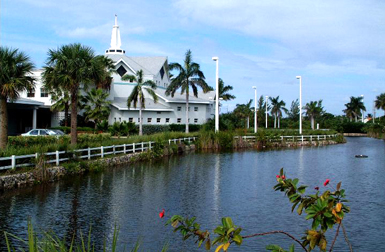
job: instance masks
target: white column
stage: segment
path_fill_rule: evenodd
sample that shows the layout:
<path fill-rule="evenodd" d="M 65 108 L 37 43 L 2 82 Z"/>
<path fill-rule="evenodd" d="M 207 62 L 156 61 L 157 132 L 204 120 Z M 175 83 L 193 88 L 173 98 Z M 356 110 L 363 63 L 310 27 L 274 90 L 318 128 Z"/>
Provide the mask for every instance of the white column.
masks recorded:
<path fill-rule="evenodd" d="M 296 76 L 296 78 L 300 80 L 300 93 L 299 104 L 300 102 L 299 107 L 300 111 L 299 118 L 299 134 L 302 134 L 302 80 L 301 76 Z"/>
<path fill-rule="evenodd" d="M 37 128 L 37 109 L 35 106 L 33 109 L 33 117 L 32 128 L 35 129 Z"/>
<path fill-rule="evenodd" d="M 254 119 L 254 133 L 257 133 L 257 90 L 256 86 L 253 86 L 253 88 L 255 91 L 255 104 Z"/>
<path fill-rule="evenodd" d="M 266 117 L 265 124 L 265 128 L 267 129 L 268 116 L 267 107 L 268 100 L 268 96 L 266 96 L 265 105 L 266 108 L 264 109 L 266 110 L 265 113 L 265 119 Z"/>
<path fill-rule="evenodd" d="M 361 120 L 363 124 L 364 120 L 364 110 L 361 110 L 362 114 L 362 120 Z M 361 95 L 363 104 L 364 104 L 364 95 Z"/>
<path fill-rule="evenodd" d="M 216 61 L 216 98 L 215 119 L 215 132 L 218 132 L 219 130 L 219 68 L 219 58 L 217 57 L 213 57 L 212 60 Z"/>

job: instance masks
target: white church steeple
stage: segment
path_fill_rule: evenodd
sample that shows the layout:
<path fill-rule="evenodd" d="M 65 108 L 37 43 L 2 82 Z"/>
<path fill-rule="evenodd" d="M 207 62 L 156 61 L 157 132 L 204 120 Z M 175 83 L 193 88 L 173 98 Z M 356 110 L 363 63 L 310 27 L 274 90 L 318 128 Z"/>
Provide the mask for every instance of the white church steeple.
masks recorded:
<path fill-rule="evenodd" d="M 111 38 L 111 46 L 107 51 L 106 49 L 106 54 L 123 54 L 126 52 L 119 47 L 121 47 L 121 43 L 120 32 L 117 19 L 117 15 L 115 15 L 115 25 L 113 26 Z"/>

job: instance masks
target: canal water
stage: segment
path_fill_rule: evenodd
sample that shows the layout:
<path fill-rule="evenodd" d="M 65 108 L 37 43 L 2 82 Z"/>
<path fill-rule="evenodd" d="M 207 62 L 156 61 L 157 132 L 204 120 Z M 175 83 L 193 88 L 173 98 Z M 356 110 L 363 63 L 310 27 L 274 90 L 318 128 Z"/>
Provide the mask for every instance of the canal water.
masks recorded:
<path fill-rule="evenodd" d="M 168 242 L 169 251 L 204 251 L 204 248 L 197 249 L 193 240 L 182 241 L 181 236 L 172 232 L 171 226 L 165 226 L 166 220 L 174 214 L 189 216 L 196 216 L 203 229 L 213 230 L 221 221 L 221 217 L 231 216 L 235 224 L 243 228 L 242 235 L 278 230 L 286 231 L 299 238 L 303 237 L 303 231 L 312 224 L 295 213 L 291 213 L 291 205 L 286 197 L 281 193 L 273 190 L 279 170 L 283 166 L 288 177 L 298 177 L 301 183 L 309 185 L 308 192 L 314 192 L 314 187 L 319 186 L 322 191 L 324 179 L 330 179 L 330 188 L 335 187 L 340 180 L 350 202 L 351 213 L 347 214 L 344 223 L 354 251 L 385 251 L 385 244 L 383 240 L 385 232 L 385 141 L 367 138 L 347 138 L 347 144 L 318 147 L 309 147 L 259 152 L 251 150 L 247 151 L 223 153 L 198 153 L 111 169 L 102 173 L 77 177 L 51 184 L 18 190 L 0 195 L 0 229 L 25 238 L 27 221 L 30 218 L 36 230 L 41 231 L 51 230 L 64 239 L 68 239 L 76 234 L 78 238 L 80 232 L 86 235 L 91 225 L 95 246 L 100 249 L 104 239 L 111 241 L 115 225 L 119 227 L 119 252 L 125 247 L 127 252 L 140 239 L 143 251 L 160 251 L 162 246 Z M 267 244 L 278 244 L 287 249 L 292 242 L 285 236 L 279 234 L 243 240 L 244 244 L 238 248 L 233 243 L 231 251 L 264 251 Z M 335 251 L 349 251 L 341 234 L 336 243 Z M 0 252 L 5 250 L 5 241 L 0 235 Z M 159 212 L 165 208 L 165 218 L 159 219 Z M 354 158 L 358 154 L 368 155 L 368 158 Z M 295 251 L 302 251 L 298 246 Z"/>

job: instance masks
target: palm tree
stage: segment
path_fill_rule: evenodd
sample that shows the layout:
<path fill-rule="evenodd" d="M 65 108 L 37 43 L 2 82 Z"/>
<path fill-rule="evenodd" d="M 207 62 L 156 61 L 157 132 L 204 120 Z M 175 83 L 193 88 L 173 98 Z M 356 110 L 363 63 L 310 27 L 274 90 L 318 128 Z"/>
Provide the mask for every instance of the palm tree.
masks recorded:
<path fill-rule="evenodd" d="M 346 109 L 343 110 L 343 111 L 349 119 L 351 123 L 353 117 L 355 117 L 355 112 L 350 103 L 346 103 L 345 105 Z"/>
<path fill-rule="evenodd" d="M 305 105 L 304 109 L 306 110 L 306 115 L 310 118 L 311 122 L 311 127 L 314 131 L 314 124 L 315 118 L 323 114 L 324 113 L 322 105 L 322 100 L 318 100 L 320 101 L 311 101 Z"/>
<path fill-rule="evenodd" d="M 70 103 L 70 98 L 69 93 L 59 89 L 58 90 L 50 92 L 51 98 L 51 100 L 53 103 L 50 109 L 51 109 L 51 111 L 57 112 L 64 111 L 64 126 L 68 126 L 69 111 Z"/>
<path fill-rule="evenodd" d="M 34 79 L 30 76 L 34 67 L 34 66 L 29 57 L 22 52 L 17 51 L 19 50 L 0 46 L 0 116 L 0 149 L 5 149 L 8 141 L 8 122 L 7 101 L 18 99 L 20 92 L 30 90 L 34 88 Z"/>
<path fill-rule="evenodd" d="M 98 122 L 109 119 L 108 118 L 111 110 L 110 106 L 111 102 L 106 100 L 109 95 L 110 94 L 106 92 L 102 89 L 97 89 L 93 88 L 91 91 L 87 92 L 85 96 L 82 96 L 81 100 L 83 104 L 82 106 L 85 111 L 84 113 L 86 121 L 87 120 L 93 120 L 95 124 L 95 129 L 96 129 Z"/>
<path fill-rule="evenodd" d="M 385 93 L 383 93 L 379 95 L 376 98 L 375 102 L 375 106 L 377 109 L 381 109 L 384 110 L 384 117 L 385 115 Z"/>
<path fill-rule="evenodd" d="M 290 119 L 295 121 L 299 120 L 299 114 L 300 110 L 299 107 L 299 103 L 298 99 L 294 100 L 293 100 L 291 104 L 290 108 L 287 112 L 288 116 Z"/>
<path fill-rule="evenodd" d="M 265 123 L 266 115 L 266 100 L 263 95 L 261 95 L 257 102 L 258 103 L 257 107 L 258 107 L 257 111 L 258 121 L 258 125 L 263 124 Z M 267 104 L 267 111 L 269 111 L 271 109 L 270 104 Z"/>
<path fill-rule="evenodd" d="M 56 50 L 49 49 L 48 58 L 42 76 L 45 87 L 50 90 L 56 90 L 61 89 L 69 93 L 71 106 L 71 144 L 73 145 L 77 143 L 77 123 L 78 101 L 78 95 L 81 84 L 83 89 L 87 89 L 88 85 L 92 83 L 96 85 L 108 80 L 110 71 L 114 68 L 113 61 L 103 56 L 96 56 L 92 48 L 78 44 L 71 44 L 62 46 Z"/>
<path fill-rule="evenodd" d="M 233 87 L 229 85 L 225 86 L 223 81 L 220 77 L 218 82 L 219 86 L 218 90 L 219 94 L 219 98 L 225 101 L 227 101 L 237 98 L 233 95 L 227 92 L 233 90 Z"/>
<path fill-rule="evenodd" d="M 143 76 L 143 72 L 144 71 L 141 70 L 137 71 L 136 75 L 124 75 L 122 78 L 123 81 L 128 81 L 128 80 L 137 82 L 137 84 L 133 89 L 130 95 L 127 100 L 127 107 L 130 108 L 132 102 L 135 109 L 137 106 L 138 101 L 139 103 L 139 135 L 143 134 L 142 126 L 143 120 L 142 115 L 142 111 L 145 107 L 145 103 L 144 90 L 151 96 L 155 103 L 158 101 L 158 97 L 154 91 L 155 88 L 156 90 L 156 85 L 154 81 L 148 80 L 144 81 Z"/>
<path fill-rule="evenodd" d="M 246 120 L 246 125 L 245 125 L 247 129 L 249 128 L 249 124 L 250 118 L 253 114 L 253 111 L 254 109 L 251 105 L 253 101 L 251 98 L 248 103 L 244 104 L 236 104 L 236 108 L 234 109 L 234 113 L 240 118 L 245 118 Z"/>
<path fill-rule="evenodd" d="M 269 97 L 269 98 L 271 105 L 271 114 L 274 115 L 274 128 L 276 128 L 277 117 L 278 119 L 278 128 L 280 128 L 280 117 L 282 117 L 282 111 L 286 111 L 285 112 L 288 110 L 284 107 L 285 105 L 285 103 L 282 99 L 280 102 L 279 97 L 279 96 L 275 97 Z"/>
<path fill-rule="evenodd" d="M 173 97 L 176 91 L 180 88 L 181 90 L 181 94 L 186 93 L 186 128 L 185 132 L 188 133 L 189 131 L 189 102 L 190 86 L 192 90 L 195 97 L 198 97 L 198 87 L 201 87 L 205 93 L 211 89 L 205 81 L 205 77 L 198 64 L 192 61 L 192 57 L 190 49 L 185 53 L 184 66 L 182 66 L 178 63 L 169 63 L 169 71 L 176 70 L 180 73 L 175 77 L 173 77 L 171 83 L 167 88 L 165 93 L 168 97 L 170 95 Z"/>
<path fill-rule="evenodd" d="M 352 97 L 354 96 L 350 97 L 350 102 L 344 105 L 348 108 L 347 109 L 343 111 L 347 114 L 349 113 L 355 117 L 355 120 L 357 123 L 358 117 L 362 115 L 361 111 L 366 111 L 366 109 L 362 100 L 363 100 L 363 97 Z M 345 112 L 346 111 L 348 112 Z"/>

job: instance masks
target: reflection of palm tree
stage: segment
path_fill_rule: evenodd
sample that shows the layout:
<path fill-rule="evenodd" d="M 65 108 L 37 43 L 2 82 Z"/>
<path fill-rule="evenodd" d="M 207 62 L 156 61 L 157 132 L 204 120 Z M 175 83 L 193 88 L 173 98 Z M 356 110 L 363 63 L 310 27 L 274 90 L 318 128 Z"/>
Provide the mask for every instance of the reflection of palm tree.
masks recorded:
<path fill-rule="evenodd" d="M 278 119 L 278 128 L 280 128 L 280 117 L 282 117 L 282 111 L 286 111 L 285 112 L 288 110 L 284 107 L 285 105 L 285 103 L 282 99 L 280 102 L 279 97 L 279 96 L 275 97 L 269 97 L 269 98 L 271 105 L 271 114 L 274 115 L 274 128 L 276 128 L 277 117 Z"/>
<path fill-rule="evenodd" d="M 139 103 L 139 135 L 143 134 L 142 126 L 143 122 L 142 113 L 142 109 L 145 108 L 145 102 L 144 91 L 145 89 L 149 95 L 153 98 L 155 104 L 158 100 L 158 97 L 154 91 L 155 88 L 156 90 L 156 85 L 154 81 L 150 80 L 148 80 L 144 81 L 143 76 L 143 72 L 144 71 L 141 70 L 137 71 L 136 75 L 123 75 L 122 80 L 126 81 L 130 80 L 131 81 L 135 81 L 138 83 L 137 84 L 133 89 L 130 95 L 127 100 L 127 107 L 130 108 L 132 102 L 135 109 L 137 106 L 138 101 Z"/>
<path fill-rule="evenodd" d="M 245 118 L 246 120 L 246 128 L 249 128 L 249 119 L 250 117 L 253 113 L 253 107 L 251 107 L 252 101 L 253 101 L 251 98 L 250 101 L 248 103 L 244 104 L 236 104 L 236 108 L 235 108 L 234 112 L 237 116 L 241 118 Z"/>
<path fill-rule="evenodd" d="M 8 123 L 7 100 L 14 100 L 18 98 L 20 92 L 34 89 L 34 79 L 30 75 L 32 70 L 34 66 L 28 57 L 22 52 L 18 52 L 18 50 L 0 46 L 0 66 L 1 70 L 0 79 L 0 149 L 5 149 L 8 141 Z"/>
<path fill-rule="evenodd" d="M 84 115 L 86 120 L 93 120 L 95 124 L 95 130 L 98 123 L 98 122 L 109 119 L 108 118 L 111 110 L 110 106 L 111 102 L 106 100 L 109 95 L 110 94 L 101 89 L 92 89 L 91 91 L 87 92 L 87 94 L 86 95 L 82 97 L 83 107 L 85 111 Z"/>
<path fill-rule="evenodd" d="M 165 92 L 167 96 L 171 95 L 173 97 L 175 93 L 178 89 L 181 89 L 181 94 L 186 93 L 186 133 L 190 132 L 189 131 L 189 100 L 190 86 L 192 90 L 195 97 L 198 97 L 198 87 L 201 87 L 205 93 L 209 91 L 210 88 L 205 81 L 205 77 L 198 64 L 192 61 L 192 57 L 190 49 L 185 53 L 184 67 L 177 63 L 170 63 L 169 66 L 170 71 L 175 70 L 179 71 L 179 74 L 175 77 L 173 77 L 171 83 L 167 88 Z"/>
<path fill-rule="evenodd" d="M 383 93 L 379 95 L 376 98 L 375 102 L 375 106 L 377 109 L 381 109 L 384 110 L 384 117 L 385 115 L 385 93 Z"/>
<path fill-rule="evenodd" d="M 311 102 L 306 104 L 304 108 L 306 111 L 307 116 L 310 117 L 311 123 L 311 127 L 314 131 L 314 124 L 315 118 L 319 116 L 323 113 L 322 100 L 317 101 L 311 101 Z"/>
<path fill-rule="evenodd" d="M 359 116 L 362 114 L 361 111 L 366 111 L 366 109 L 362 100 L 363 100 L 363 97 L 352 97 L 354 96 L 350 97 L 350 102 L 346 104 L 345 103 L 346 109 L 342 111 L 350 118 L 355 117 L 355 121 L 357 122 Z"/>

